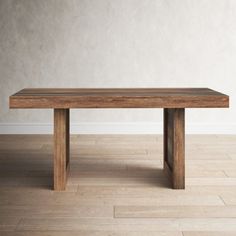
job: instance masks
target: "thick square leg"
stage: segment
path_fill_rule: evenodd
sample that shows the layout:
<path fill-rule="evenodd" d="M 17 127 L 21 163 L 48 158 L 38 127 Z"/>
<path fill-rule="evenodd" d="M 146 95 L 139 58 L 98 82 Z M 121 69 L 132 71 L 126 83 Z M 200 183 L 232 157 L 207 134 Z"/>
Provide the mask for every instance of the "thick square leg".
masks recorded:
<path fill-rule="evenodd" d="M 164 169 L 167 173 L 171 180 L 174 189 L 185 189 L 185 108 L 164 108 L 164 143 Z"/>
<path fill-rule="evenodd" d="M 69 170 L 69 147 L 70 143 L 69 122 L 69 109 L 54 109 L 54 190 L 61 191 L 61 190 L 65 190 L 66 186 L 67 174 Z"/>

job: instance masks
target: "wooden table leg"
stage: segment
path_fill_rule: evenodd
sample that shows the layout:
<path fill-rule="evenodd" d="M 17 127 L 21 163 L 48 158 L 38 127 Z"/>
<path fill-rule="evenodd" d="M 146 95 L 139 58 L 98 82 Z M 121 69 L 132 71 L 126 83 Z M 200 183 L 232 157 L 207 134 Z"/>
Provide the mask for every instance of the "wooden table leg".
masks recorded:
<path fill-rule="evenodd" d="M 69 109 L 54 109 L 54 190 L 61 191 L 61 190 L 65 190 L 66 186 L 67 174 L 69 170 L 69 147 L 70 143 L 69 122 Z"/>
<path fill-rule="evenodd" d="M 185 108 L 164 108 L 164 165 L 164 169 L 167 173 L 171 179 L 172 185 L 174 189 L 185 189 Z"/>

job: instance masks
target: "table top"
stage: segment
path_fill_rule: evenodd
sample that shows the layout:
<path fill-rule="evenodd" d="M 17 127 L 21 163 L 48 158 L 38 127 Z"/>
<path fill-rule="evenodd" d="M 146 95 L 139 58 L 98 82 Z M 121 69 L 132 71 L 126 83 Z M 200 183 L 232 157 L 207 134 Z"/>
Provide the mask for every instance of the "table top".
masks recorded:
<path fill-rule="evenodd" d="M 229 96 L 226 95 L 208 88 L 26 88 L 14 94 L 9 98 L 10 104 L 10 108 L 65 108 L 63 109 L 72 108 L 208 108 L 218 108 L 229 107 Z"/>

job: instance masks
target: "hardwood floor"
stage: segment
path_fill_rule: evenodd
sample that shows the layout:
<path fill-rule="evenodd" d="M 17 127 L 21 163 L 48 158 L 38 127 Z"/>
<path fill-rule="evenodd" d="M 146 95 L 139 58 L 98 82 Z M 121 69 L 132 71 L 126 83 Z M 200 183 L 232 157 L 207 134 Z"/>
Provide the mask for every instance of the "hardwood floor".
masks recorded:
<path fill-rule="evenodd" d="M 70 172 L 66 192 L 52 191 L 53 149 L 53 137 L 48 135 L 0 135 L 0 236 L 55 236 L 74 235 L 93 236 L 155 236 L 236 236 L 236 136 L 218 135 L 186 135 L 186 190 L 173 190 L 167 178 L 163 172 L 163 147 L 162 136 L 146 135 L 85 135 L 71 136 L 71 161 Z"/>

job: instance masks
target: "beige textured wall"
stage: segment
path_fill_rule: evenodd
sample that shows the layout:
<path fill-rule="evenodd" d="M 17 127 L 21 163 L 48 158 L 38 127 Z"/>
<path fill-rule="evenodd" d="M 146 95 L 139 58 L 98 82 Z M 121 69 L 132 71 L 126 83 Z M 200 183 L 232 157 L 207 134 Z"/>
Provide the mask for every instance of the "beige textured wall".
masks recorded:
<path fill-rule="evenodd" d="M 52 111 L 8 110 L 8 99 L 9 95 L 25 87 L 176 87 L 210 87 L 231 95 L 231 106 L 230 110 L 218 109 L 195 110 L 187 112 L 187 121 L 199 124 L 209 123 L 213 122 L 219 124 L 235 124 L 236 116 L 235 104 L 236 96 L 236 1 L 230 0 L 106 0 L 0 0 L 0 123 L 48 123 L 52 121 Z M 160 122 L 163 118 L 160 110 L 78 110 L 72 112 L 72 122 Z"/>

